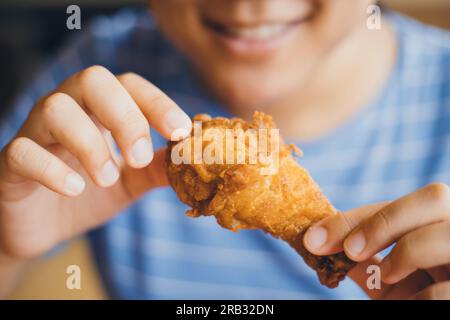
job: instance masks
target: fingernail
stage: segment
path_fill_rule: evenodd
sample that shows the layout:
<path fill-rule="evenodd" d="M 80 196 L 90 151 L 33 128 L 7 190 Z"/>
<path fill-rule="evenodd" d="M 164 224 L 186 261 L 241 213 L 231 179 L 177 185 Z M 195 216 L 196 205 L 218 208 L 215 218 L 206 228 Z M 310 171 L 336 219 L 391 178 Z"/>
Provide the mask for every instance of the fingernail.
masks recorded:
<path fill-rule="evenodd" d="M 134 160 L 137 165 L 142 166 L 147 165 L 152 160 L 153 156 L 153 149 L 151 144 L 148 138 L 142 137 L 136 141 L 132 148 L 131 153 Z"/>
<path fill-rule="evenodd" d="M 100 177 L 101 183 L 105 186 L 109 186 L 115 183 L 119 177 L 119 172 L 117 168 L 117 167 L 112 160 L 108 160 L 104 165 L 101 172 Z"/>
<path fill-rule="evenodd" d="M 190 132 L 192 125 L 192 123 L 189 117 L 184 113 L 178 110 L 174 109 L 171 109 L 165 116 L 165 121 L 166 125 L 169 129 L 171 132 L 178 129 L 182 129 L 188 131 L 188 133 Z"/>
<path fill-rule="evenodd" d="M 310 248 L 314 249 L 318 249 L 324 245 L 327 239 L 327 231 L 325 228 L 321 227 L 313 227 L 307 232 L 307 236 L 306 241 Z"/>
<path fill-rule="evenodd" d="M 366 245 L 366 241 L 363 233 L 362 232 L 358 232 L 347 239 L 344 244 L 348 251 L 354 256 L 356 256 L 360 254 L 364 249 Z"/>
<path fill-rule="evenodd" d="M 72 195 L 77 195 L 81 193 L 84 189 L 85 187 L 85 183 L 82 177 L 75 173 L 70 173 L 66 176 L 65 181 L 65 185 L 66 191 Z"/>

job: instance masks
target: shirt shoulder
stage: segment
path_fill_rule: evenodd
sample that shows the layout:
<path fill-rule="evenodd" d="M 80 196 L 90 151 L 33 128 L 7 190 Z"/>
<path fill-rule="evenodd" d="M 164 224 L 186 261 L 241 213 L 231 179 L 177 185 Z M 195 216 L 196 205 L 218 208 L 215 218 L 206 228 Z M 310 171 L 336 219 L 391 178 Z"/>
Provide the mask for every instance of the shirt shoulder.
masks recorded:
<path fill-rule="evenodd" d="M 445 30 L 430 26 L 398 14 L 392 14 L 391 20 L 398 39 L 398 55 L 396 71 L 389 84 L 388 94 L 383 107 L 382 120 L 388 125 L 393 124 L 391 138 L 386 141 L 398 151 L 404 154 L 404 156 L 395 155 L 394 162 L 403 157 L 408 158 L 402 163 L 407 164 L 416 171 L 411 176 L 422 176 L 427 182 L 438 181 L 449 183 L 450 137 L 450 32 Z"/>
<path fill-rule="evenodd" d="M 450 112 L 450 32 L 418 22 L 412 19 L 396 13 L 389 13 L 389 19 L 397 36 L 398 44 L 398 54 L 394 80 L 395 81 L 392 92 L 397 99 L 394 101 L 397 106 L 412 107 L 410 106 L 421 105 L 425 109 L 438 108 L 441 113 L 445 109 Z"/>
<path fill-rule="evenodd" d="M 398 62 L 400 71 L 408 71 L 413 69 L 421 71 L 431 71 L 430 76 L 434 76 L 436 80 L 450 82 L 450 33 L 449 31 L 425 24 L 397 13 L 388 13 L 388 17 L 395 32 L 398 39 L 399 47 Z"/>
<path fill-rule="evenodd" d="M 400 37 L 406 40 L 415 47 L 425 49 L 431 52 L 448 54 L 450 51 L 450 32 L 444 29 L 429 25 L 395 12 L 388 12 L 387 15 L 388 19 L 398 35 Z"/>
<path fill-rule="evenodd" d="M 125 9 L 112 16 L 101 16 L 92 21 L 91 25 L 87 28 L 81 39 L 78 43 L 74 43 L 69 49 L 78 53 L 84 66 L 92 64 L 101 64 L 116 73 L 134 71 L 129 69 L 153 68 L 160 64 L 160 60 L 175 50 L 162 34 L 150 13 L 145 10 L 133 10 Z"/>

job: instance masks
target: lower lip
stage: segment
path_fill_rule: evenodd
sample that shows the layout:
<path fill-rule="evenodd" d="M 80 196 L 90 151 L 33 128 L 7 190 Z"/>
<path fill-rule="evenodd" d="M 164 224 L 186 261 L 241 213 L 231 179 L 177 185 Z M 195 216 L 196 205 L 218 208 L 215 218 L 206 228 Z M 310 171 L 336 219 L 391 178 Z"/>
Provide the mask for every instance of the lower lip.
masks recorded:
<path fill-rule="evenodd" d="M 229 36 L 208 28 L 214 36 L 218 43 L 230 53 L 235 55 L 244 56 L 261 56 L 270 54 L 278 50 L 293 39 L 301 23 L 287 26 L 283 31 L 269 38 L 265 39 L 251 40 L 237 37 Z"/>

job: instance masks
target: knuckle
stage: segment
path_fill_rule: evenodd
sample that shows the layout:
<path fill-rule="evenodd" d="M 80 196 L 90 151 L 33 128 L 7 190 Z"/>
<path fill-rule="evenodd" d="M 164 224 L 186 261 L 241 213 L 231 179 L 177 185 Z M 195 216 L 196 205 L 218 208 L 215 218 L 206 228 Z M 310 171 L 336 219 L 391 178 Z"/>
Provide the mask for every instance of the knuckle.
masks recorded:
<path fill-rule="evenodd" d="M 110 71 L 106 68 L 100 65 L 94 65 L 82 70 L 79 74 L 79 80 L 82 87 L 86 88 L 86 86 L 90 86 L 95 83 L 97 83 L 106 77 L 110 75 Z"/>
<path fill-rule="evenodd" d="M 125 112 L 121 118 L 121 124 L 120 124 L 122 128 L 126 129 L 126 132 L 131 134 L 132 133 L 141 134 L 150 130 L 149 124 L 148 123 L 145 117 L 139 112 L 135 110 L 129 110 Z"/>
<path fill-rule="evenodd" d="M 346 232 L 350 232 L 355 226 L 355 224 L 350 216 L 350 215 L 339 212 L 338 215 L 341 222 Z"/>
<path fill-rule="evenodd" d="M 381 210 L 376 213 L 375 217 L 377 222 L 381 224 L 384 229 L 390 231 L 392 230 L 392 223 L 386 208 L 382 208 Z"/>
<path fill-rule="evenodd" d="M 171 101 L 166 94 L 160 91 L 155 91 L 149 100 L 149 104 L 155 107 L 158 107 L 162 109 L 163 110 L 168 110 L 172 105 Z"/>
<path fill-rule="evenodd" d="M 53 94 L 51 93 L 48 94 L 43 96 L 41 96 L 41 97 L 37 99 L 36 104 L 37 107 L 34 108 L 30 111 L 32 112 L 37 109 L 40 109 L 44 104 L 44 103 L 49 96 Z"/>
<path fill-rule="evenodd" d="M 52 174 L 53 168 L 52 163 L 49 158 L 41 157 L 39 157 L 43 159 L 39 159 L 40 166 L 38 167 L 37 174 L 38 177 L 43 177 L 52 176 Z"/>
<path fill-rule="evenodd" d="M 413 253 L 414 251 L 412 247 L 412 240 L 410 236 L 406 235 L 400 239 L 397 244 L 395 248 L 394 248 L 397 258 L 404 262 L 402 263 L 414 264 L 414 257 Z"/>
<path fill-rule="evenodd" d="M 78 155 L 77 155 L 80 159 L 80 161 L 90 163 L 94 165 L 100 165 L 107 159 L 109 155 L 103 146 L 102 147 L 103 141 L 95 142 L 87 140 L 89 139 L 84 139 L 85 140 L 81 145 L 80 151 Z"/>
<path fill-rule="evenodd" d="M 96 168 L 100 166 L 109 156 L 108 149 L 104 141 L 100 135 L 95 135 L 87 133 L 78 135 L 76 145 L 73 150 L 74 155 L 80 162 L 85 164 L 89 166 L 89 168 L 93 167 Z"/>
<path fill-rule="evenodd" d="M 57 114 L 60 110 L 60 108 L 64 106 L 69 97 L 64 93 L 58 92 L 50 95 L 45 98 L 42 102 L 42 113 L 45 119 L 46 118 L 53 118 L 55 114 Z"/>
<path fill-rule="evenodd" d="M 432 201 L 434 201 L 442 203 L 449 203 L 450 201 L 450 187 L 443 183 L 433 183 L 428 185 L 427 185 L 424 190 L 427 198 Z"/>
<path fill-rule="evenodd" d="M 139 76 L 136 73 L 132 72 L 129 72 L 122 74 L 117 77 L 121 83 L 125 84 L 129 84 L 136 80 Z"/>
<path fill-rule="evenodd" d="M 29 143 L 29 139 L 24 137 L 20 137 L 13 139 L 10 143 L 6 148 L 5 153 L 6 163 L 7 165 L 10 169 L 15 168 L 20 164 L 23 163 L 23 160 L 26 156 Z"/>

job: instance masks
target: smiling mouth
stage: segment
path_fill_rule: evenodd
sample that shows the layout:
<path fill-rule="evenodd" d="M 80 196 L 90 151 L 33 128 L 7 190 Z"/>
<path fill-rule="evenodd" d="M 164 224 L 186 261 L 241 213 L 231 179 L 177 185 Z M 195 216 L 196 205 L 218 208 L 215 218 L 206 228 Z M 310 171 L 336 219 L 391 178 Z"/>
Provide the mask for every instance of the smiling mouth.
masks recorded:
<path fill-rule="evenodd" d="M 240 40 L 252 42 L 257 42 L 269 40 L 280 36 L 305 22 L 309 21 L 314 15 L 310 14 L 305 17 L 300 18 L 285 22 L 272 22 L 248 25 L 229 25 L 220 23 L 203 16 L 203 23 L 208 29 L 221 36 L 237 40 Z"/>

